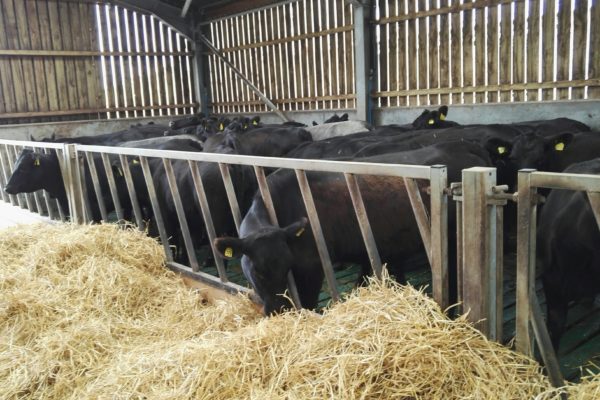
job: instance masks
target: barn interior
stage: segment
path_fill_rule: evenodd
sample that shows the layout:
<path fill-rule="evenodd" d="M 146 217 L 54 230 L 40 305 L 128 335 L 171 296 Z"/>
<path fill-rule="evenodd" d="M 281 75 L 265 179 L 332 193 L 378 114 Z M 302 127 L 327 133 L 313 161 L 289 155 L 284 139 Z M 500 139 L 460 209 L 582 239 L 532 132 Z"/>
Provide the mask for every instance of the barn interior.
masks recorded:
<path fill-rule="evenodd" d="M 463 125 L 498 124 L 566 118 L 586 124 L 592 131 L 600 131 L 600 4 L 594 0 L 403 0 L 111 0 L 0 0 L 0 151 L 2 155 L 1 185 L 5 186 L 24 145 L 17 142 L 51 138 L 65 139 L 126 130 L 137 124 L 165 125 L 195 114 L 230 116 L 259 116 L 263 124 L 280 124 L 287 121 L 321 125 L 334 114 L 348 114 L 350 120 L 365 121 L 373 127 L 410 124 L 424 111 L 449 106 L 447 119 Z M 486 335 L 510 347 L 519 329 L 517 291 L 519 253 L 516 245 L 502 244 L 502 208 L 516 206 L 514 195 L 502 191 L 483 208 L 491 220 L 480 225 L 463 210 L 463 229 L 475 232 L 462 250 L 467 259 L 493 266 L 502 284 L 490 279 L 485 287 L 497 289 L 485 307 L 496 301 L 496 319 L 490 319 Z M 597 298 L 570 304 L 567 327 L 557 356 L 563 378 L 572 382 L 600 371 L 600 307 Z M 184 252 L 175 269 L 192 280 L 230 292 L 251 288 L 238 259 L 228 263 L 226 271 L 220 260 L 213 259 L 210 244 Z M 436 298 L 436 275 L 426 254 L 407 260 L 407 281 Z M 42 193 L 13 196 L 2 190 L 3 202 L 60 220 L 66 218 Z M 340 294 L 352 291 L 360 271 L 359 264 L 334 265 L 332 278 Z M 525 315 L 527 338 L 515 347 L 539 359 L 543 344 L 534 345 L 533 322 Z M 544 315 L 546 302 L 539 273 L 535 268 L 527 283 L 536 294 Z M 452 192 L 448 181 L 442 196 L 458 208 L 470 200 L 459 188 Z M 321 310 L 337 299 L 327 278 L 318 299 Z M 476 310 L 473 302 L 472 321 L 490 317 L 488 310 Z M 90 166 L 90 156 L 103 150 L 83 147 L 80 151 Z M 478 245 L 478 240 L 492 243 L 474 256 L 469 252 Z M 124 152 L 130 158 L 156 156 L 145 152 Z M 467 285 L 464 300 L 482 293 Z M 107 213 L 109 221 L 121 220 L 118 212 Z M 282 165 L 257 165 L 262 172 Z M 60 145 L 42 151 L 70 151 Z M 79 204 L 82 221 L 86 222 L 84 204 Z M 189 160 L 219 162 L 219 157 Z M 299 162 L 294 168 L 308 168 L 310 164 Z"/>

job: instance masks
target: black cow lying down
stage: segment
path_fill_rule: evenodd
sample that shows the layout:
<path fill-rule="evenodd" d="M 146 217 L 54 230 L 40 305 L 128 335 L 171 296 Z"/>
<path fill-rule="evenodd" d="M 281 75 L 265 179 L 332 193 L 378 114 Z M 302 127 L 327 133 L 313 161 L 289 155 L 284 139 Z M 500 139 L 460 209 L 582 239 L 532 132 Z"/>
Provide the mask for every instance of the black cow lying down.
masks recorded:
<path fill-rule="evenodd" d="M 538 255 L 542 265 L 542 276 L 547 305 L 547 324 L 554 348 L 558 349 L 561 337 L 565 329 L 568 305 L 570 301 L 594 296 L 600 292 L 600 230 L 585 192 L 577 191 L 553 190 L 548 197 L 540 215 L 540 220 L 537 232 Z M 564 173 L 591 174 L 600 175 L 600 157 L 595 159 L 575 164 L 565 170 Z"/>
<path fill-rule="evenodd" d="M 283 295 L 287 287 L 286 274 L 292 269 L 303 307 L 311 309 L 316 308 L 323 277 L 323 272 L 312 232 L 307 226 L 307 215 L 294 172 L 289 170 L 279 170 L 267 177 L 279 222 L 283 228 L 272 225 L 261 197 L 257 194 L 241 225 L 240 238 L 224 237 L 216 239 L 215 246 L 224 258 L 242 257 L 242 267 L 245 275 L 263 302 L 264 314 L 276 313 L 291 306 Z M 404 282 L 403 262 L 406 258 L 424 251 L 422 242 L 402 178 L 375 176 L 359 176 L 359 182 L 362 194 L 381 258 L 395 278 L 400 282 Z M 333 262 L 352 262 L 362 264 L 364 272 L 370 266 L 344 178 L 341 174 L 311 172 L 307 174 L 329 251 Z M 449 180 L 455 179 L 462 169 L 477 165 L 489 166 L 490 162 L 481 150 L 471 151 L 477 144 L 456 142 L 438 144 L 438 150 L 407 152 L 395 157 L 391 154 L 356 161 L 385 162 L 390 163 L 400 160 L 404 163 L 421 164 L 447 164 Z M 419 182 L 421 195 L 428 205 L 427 182 Z M 449 210 L 448 216 L 456 215 Z M 449 227 L 449 234 L 455 230 Z"/>

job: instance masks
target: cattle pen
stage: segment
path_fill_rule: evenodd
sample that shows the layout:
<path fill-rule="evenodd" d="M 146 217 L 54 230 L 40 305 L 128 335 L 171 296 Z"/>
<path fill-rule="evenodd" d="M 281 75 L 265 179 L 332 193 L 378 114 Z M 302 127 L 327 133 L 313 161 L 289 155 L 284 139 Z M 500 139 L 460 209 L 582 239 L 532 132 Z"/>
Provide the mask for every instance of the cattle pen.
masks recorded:
<path fill-rule="evenodd" d="M 387 274 L 424 290 L 452 318 L 462 313 L 486 337 L 539 361 L 553 386 L 600 374 L 600 293 L 582 289 L 600 281 L 600 258 L 594 238 L 600 237 L 600 176 L 595 165 L 571 173 L 570 166 L 600 160 L 600 0 L 161 0 L 0 0 L 0 200 L 48 220 L 84 225 L 109 222 L 146 232 L 161 244 L 168 268 L 216 295 L 245 293 L 267 314 L 287 308 L 323 310 L 342 301 L 369 273 L 380 279 Z M 256 244 L 266 231 L 285 232 L 300 243 L 278 248 L 277 236 L 267 236 L 272 266 L 294 255 L 284 274 L 287 303 L 273 302 L 256 281 L 261 278 Z M 558 241 L 547 231 L 559 218 L 594 221 L 593 228 L 572 235 L 574 244 Z M 548 265 L 561 270 L 565 304 L 559 314 L 551 287 Z M 555 207 L 566 192 L 582 194 L 577 203 L 562 204 L 570 214 L 544 212 L 547 202 Z M 326 131 L 327 126 L 344 126 L 349 120 L 364 123 L 347 135 Z M 558 246 L 569 262 L 558 265 L 542 251 Z M 0 223 L 18 218 L 0 209 Z M 111 142 L 117 134 L 134 138 Z M 455 139 L 439 141 L 445 131 Z"/>

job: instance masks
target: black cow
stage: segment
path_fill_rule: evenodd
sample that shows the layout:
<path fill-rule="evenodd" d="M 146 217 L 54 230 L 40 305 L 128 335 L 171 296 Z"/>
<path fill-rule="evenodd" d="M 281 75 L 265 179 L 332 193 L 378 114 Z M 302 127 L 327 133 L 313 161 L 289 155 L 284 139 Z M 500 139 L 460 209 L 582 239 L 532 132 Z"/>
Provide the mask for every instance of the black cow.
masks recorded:
<path fill-rule="evenodd" d="M 424 110 L 421 115 L 414 120 L 411 125 L 412 125 L 413 129 L 431 129 L 446 128 L 455 126 L 459 126 L 459 124 L 455 122 L 446 120 L 448 113 L 448 106 L 442 106 L 437 110 Z"/>
<path fill-rule="evenodd" d="M 265 315 L 278 312 L 290 306 L 288 300 L 281 295 L 286 290 L 286 274 L 291 268 L 297 285 L 302 305 L 311 309 L 316 307 L 323 278 L 323 273 L 313 236 L 308 228 L 305 209 L 294 172 L 289 170 L 279 170 L 267 178 L 281 228 L 272 225 L 261 197 L 257 194 L 243 221 L 239 238 L 225 237 L 216 240 L 215 246 L 224 258 L 242 257 L 242 269 L 263 302 Z M 367 211 L 381 257 L 395 278 L 401 282 L 404 278 L 402 264 L 406 258 L 424 251 L 422 243 L 402 178 L 381 176 L 360 176 L 359 182 Z M 368 259 L 344 178 L 341 174 L 309 172 L 307 174 L 332 261 L 361 263 L 367 270 Z M 483 151 L 470 143 L 445 143 L 437 150 L 431 149 L 418 152 L 408 152 L 397 157 L 392 154 L 354 161 L 387 162 L 400 161 L 413 164 L 432 163 L 447 163 L 449 179 L 455 179 L 465 167 L 490 164 Z M 425 182 L 419 182 L 421 194 L 427 205 L 428 199 Z M 449 228 L 451 236 L 454 229 Z"/>
<path fill-rule="evenodd" d="M 600 292 L 600 230 L 598 224 L 600 220 L 596 220 L 585 192 L 576 191 L 552 190 L 541 212 L 537 231 L 538 255 L 542 265 L 542 276 L 547 305 L 547 323 L 554 348 L 558 349 L 561 337 L 564 332 L 569 302 L 587 297 L 593 297 Z M 564 173 L 589 174 L 600 175 L 600 157 L 595 159 L 573 165 L 565 170 Z"/>
<path fill-rule="evenodd" d="M 29 193 L 43 189 L 47 191 L 51 198 L 57 199 L 65 215 L 69 215 L 69 207 L 64 182 L 56 153 L 40 154 L 28 149 L 24 149 L 19 156 L 14 166 L 14 170 L 5 187 L 5 191 L 10 194 Z M 102 219 L 94 188 L 91 174 L 88 164 L 84 161 L 85 189 L 91 210 L 89 210 L 92 221 L 98 222 Z M 109 189 L 107 177 L 100 156 L 95 154 L 92 159 L 96 167 L 98 179 L 107 212 L 114 211 L 114 204 Z M 130 209 L 129 200 L 125 195 L 126 191 L 123 187 L 120 193 L 120 200 L 124 208 Z"/>
<path fill-rule="evenodd" d="M 324 121 L 323 124 L 341 122 L 350 120 L 349 119 L 349 117 L 347 113 L 342 114 L 344 115 L 339 116 L 336 114 L 329 118 Z M 313 126 L 317 126 L 319 124 L 315 121 L 312 122 Z"/>

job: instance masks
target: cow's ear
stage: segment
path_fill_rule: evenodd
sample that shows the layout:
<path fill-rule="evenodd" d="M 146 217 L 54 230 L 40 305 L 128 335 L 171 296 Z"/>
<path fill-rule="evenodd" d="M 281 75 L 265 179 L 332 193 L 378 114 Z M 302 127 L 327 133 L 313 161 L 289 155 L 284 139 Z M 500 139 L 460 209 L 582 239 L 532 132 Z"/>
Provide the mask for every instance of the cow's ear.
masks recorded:
<path fill-rule="evenodd" d="M 256 116 L 252 118 L 251 122 L 253 126 L 258 126 L 260 122 L 260 116 Z"/>
<path fill-rule="evenodd" d="M 548 141 L 548 145 L 552 147 L 555 151 L 562 151 L 570 144 L 573 139 L 574 135 L 571 133 L 564 133 L 551 137 Z"/>
<path fill-rule="evenodd" d="M 348 121 L 349 117 L 347 113 L 344 113 L 340 118 L 341 121 Z"/>
<path fill-rule="evenodd" d="M 318 125 L 316 121 L 314 121 L 312 122 L 313 126 L 317 126 Z"/>
<path fill-rule="evenodd" d="M 306 217 L 302 217 L 300 220 L 287 226 L 287 227 L 283 228 L 288 238 L 294 238 L 302 236 L 305 232 L 306 228 L 308 224 L 308 220 Z"/>
<path fill-rule="evenodd" d="M 510 154 L 512 147 L 512 143 L 498 138 L 491 138 L 486 141 L 484 146 L 487 151 L 492 155 L 497 156 L 507 156 Z"/>
<path fill-rule="evenodd" d="M 218 254 L 223 258 L 228 259 L 237 258 L 241 257 L 244 252 L 244 243 L 242 239 L 230 237 L 222 237 L 215 239 L 213 244 Z"/>

